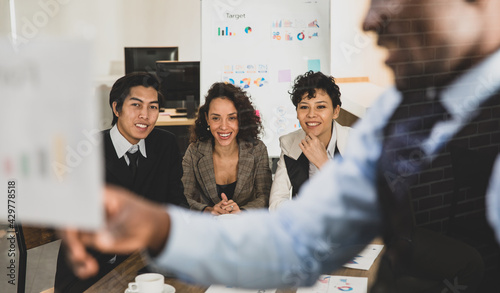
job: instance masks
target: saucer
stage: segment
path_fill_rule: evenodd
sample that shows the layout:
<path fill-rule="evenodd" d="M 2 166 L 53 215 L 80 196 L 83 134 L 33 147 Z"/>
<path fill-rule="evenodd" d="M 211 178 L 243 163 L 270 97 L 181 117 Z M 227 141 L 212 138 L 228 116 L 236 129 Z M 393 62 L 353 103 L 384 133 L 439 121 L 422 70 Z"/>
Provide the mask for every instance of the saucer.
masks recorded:
<path fill-rule="evenodd" d="M 174 287 L 170 285 L 166 284 L 164 284 L 163 292 L 161 293 L 175 293 L 176 291 Z M 128 289 L 125 289 L 124 293 L 133 293 L 133 291 L 131 291 L 127 288 Z"/>
<path fill-rule="evenodd" d="M 164 284 L 164 288 L 163 293 L 175 293 L 176 291 L 176 289 L 172 286 L 168 284 Z"/>

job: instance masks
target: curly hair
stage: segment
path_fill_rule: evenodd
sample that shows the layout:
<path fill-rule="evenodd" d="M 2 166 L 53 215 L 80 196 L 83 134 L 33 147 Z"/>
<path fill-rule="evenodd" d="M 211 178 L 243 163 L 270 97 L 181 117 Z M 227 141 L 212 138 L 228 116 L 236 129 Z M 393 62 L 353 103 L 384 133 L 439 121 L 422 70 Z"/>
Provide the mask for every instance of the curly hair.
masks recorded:
<path fill-rule="evenodd" d="M 210 130 L 207 129 L 208 125 L 206 118 L 208 114 L 210 103 L 217 98 L 223 98 L 232 101 L 237 111 L 238 123 L 239 130 L 237 136 L 238 141 L 242 140 L 255 143 L 262 128 L 261 120 L 257 115 L 254 107 L 251 102 L 248 94 L 240 88 L 228 83 L 219 82 L 212 84 L 205 97 L 205 103 L 199 107 L 195 123 L 191 129 L 191 135 L 190 142 L 213 140 L 213 136 Z"/>
<path fill-rule="evenodd" d="M 335 82 L 335 79 L 331 76 L 327 76 L 320 72 L 309 71 L 304 74 L 299 76 L 295 79 L 294 84 L 292 89 L 289 93 L 291 96 L 291 101 L 297 109 L 298 104 L 302 99 L 303 95 L 307 93 L 306 99 L 310 99 L 315 97 L 316 89 L 321 89 L 325 91 L 328 95 L 332 101 L 333 107 L 341 106 L 341 102 L 340 98 L 341 94 L 338 86 Z"/>

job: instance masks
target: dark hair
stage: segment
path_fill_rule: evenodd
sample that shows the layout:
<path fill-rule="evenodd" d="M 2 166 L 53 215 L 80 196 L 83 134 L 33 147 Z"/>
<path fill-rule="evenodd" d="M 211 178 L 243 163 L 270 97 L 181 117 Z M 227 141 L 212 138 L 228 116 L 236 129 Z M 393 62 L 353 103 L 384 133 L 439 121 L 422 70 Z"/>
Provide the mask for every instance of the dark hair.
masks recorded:
<path fill-rule="evenodd" d="M 307 93 L 306 99 L 310 99 L 315 97 L 315 89 L 321 89 L 325 91 L 328 95 L 332 101 L 332 104 L 335 109 L 336 105 L 341 106 L 341 102 L 340 98 L 341 94 L 338 85 L 335 84 L 335 79 L 331 76 L 327 76 L 320 72 L 309 71 L 304 74 L 300 75 L 296 78 L 291 92 L 289 92 L 293 104 L 297 108 L 298 104 L 302 99 L 305 93 Z"/>
<path fill-rule="evenodd" d="M 210 103 L 217 98 L 223 98 L 232 101 L 237 111 L 238 123 L 239 130 L 236 139 L 256 143 L 257 137 L 260 132 L 262 127 L 260 119 L 257 115 L 254 107 L 253 106 L 247 93 L 240 88 L 233 85 L 221 82 L 217 82 L 212 85 L 205 96 L 205 103 L 199 108 L 196 121 L 191 130 L 190 142 L 202 141 L 206 141 L 214 138 L 211 132 L 208 128 L 206 117 L 208 114 Z"/>
<path fill-rule="evenodd" d="M 123 104 L 126 98 L 130 93 L 130 89 L 136 86 L 153 87 L 157 91 L 158 95 L 158 101 L 161 105 L 163 100 L 163 96 L 160 91 L 160 83 L 154 74 L 149 73 L 145 72 L 132 72 L 120 78 L 114 83 L 110 92 L 109 99 L 109 104 L 112 109 L 113 102 L 117 102 L 116 109 L 119 113 L 122 109 Z M 118 119 L 118 118 L 113 111 L 113 119 L 111 124 L 115 125 Z"/>

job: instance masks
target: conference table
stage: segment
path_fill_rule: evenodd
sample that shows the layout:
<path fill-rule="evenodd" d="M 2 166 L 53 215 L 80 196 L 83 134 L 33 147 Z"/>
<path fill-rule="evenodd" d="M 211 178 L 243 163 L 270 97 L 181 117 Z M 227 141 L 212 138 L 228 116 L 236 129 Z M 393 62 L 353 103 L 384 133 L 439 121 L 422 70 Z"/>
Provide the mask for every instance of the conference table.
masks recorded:
<path fill-rule="evenodd" d="M 117 293 L 123 293 L 127 287 L 129 282 L 133 282 L 139 270 L 143 268 L 146 264 L 144 255 L 138 252 L 136 252 L 97 282 L 85 292 L 88 293 L 98 293 L 102 292 Z M 331 275 L 361 277 L 368 277 L 368 287 L 371 287 L 375 279 L 381 257 L 384 251 L 382 251 L 368 271 L 363 270 L 353 269 L 343 267 L 331 273 Z M 172 285 L 178 293 L 203 293 L 209 288 L 185 283 L 175 278 L 165 277 L 165 283 Z M 294 293 L 296 289 L 278 289 L 277 293 Z M 382 240 L 378 238 L 371 242 L 374 244 L 382 244 Z"/>

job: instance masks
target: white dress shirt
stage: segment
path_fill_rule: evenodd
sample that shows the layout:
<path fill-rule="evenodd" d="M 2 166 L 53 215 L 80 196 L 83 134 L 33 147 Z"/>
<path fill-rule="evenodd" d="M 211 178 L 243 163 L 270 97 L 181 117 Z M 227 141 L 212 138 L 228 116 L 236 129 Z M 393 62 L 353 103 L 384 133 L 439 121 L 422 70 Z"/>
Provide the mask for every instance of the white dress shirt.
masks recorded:
<path fill-rule="evenodd" d="M 119 131 L 116 124 L 110 129 L 110 137 L 116 152 L 118 158 L 125 156 L 125 160 L 128 166 L 130 161 L 126 154 L 133 146 Z M 139 150 L 144 158 L 147 158 L 145 140 L 141 139 L 136 145 L 138 146 Z"/>

